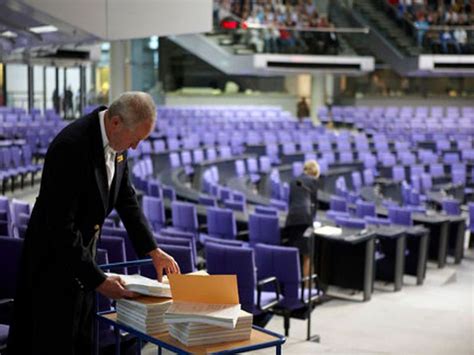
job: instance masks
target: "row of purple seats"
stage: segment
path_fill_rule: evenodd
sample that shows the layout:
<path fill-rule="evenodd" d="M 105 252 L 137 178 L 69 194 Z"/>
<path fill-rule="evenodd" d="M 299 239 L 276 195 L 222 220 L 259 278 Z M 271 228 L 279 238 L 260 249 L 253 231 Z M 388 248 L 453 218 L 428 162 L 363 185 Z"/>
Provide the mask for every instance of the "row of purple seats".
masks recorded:
<path fill-rule="evenodd" d="M 15 199 L 11 201 L 6 197 L 0 195 L 0 219 L 1 229 L 0 236 L 11 237 L 23 237 L 26 230 L 26 227 L 29 220 L 30 212 L 30 205 L 22 201 Z"/>
<path fill-rule="evenodd" d="M 289 336 L 290 318 L 293 311 L 305 309 L 309 303 L 314 304 L 322 294 L 317 287 L 306 289 L 304 280 L 301 275 L 299 255 L 298 249 L 294 248 L 256 244 L 253 248 L 232 246 L 213 243 L 207 243 L 206 248 L 206 255 L 207 269 L 210 274 L 233 274 L 237 275 L 239 290 L 239 298 L 244 310 L 258 316 L 271 309 L 284 315 L 284 322 L 285 334 Z M 311 274 L 310 281 L 317 280 L 316 276 Z"/>
<path fill-rule="evenodd" d="M 20 147 L 16 146 L 6 147 L 0 148 L 0 177 L 3 181 L 2 188 L 2 192 L 5 193 L 6 184 L 9 180 L 13 192 L 15 185 L 15 178 L 19 176 L 21 179 L 21 186 L 23 189 L 25 177 L 29 174 L 31 174 L 31 185 L 35 184 L 34 183 L 35 174 L 42 170 L 42 165 L 33 163 L 32 158 L 32 153 L 30 148 L 27 144 Z"/>

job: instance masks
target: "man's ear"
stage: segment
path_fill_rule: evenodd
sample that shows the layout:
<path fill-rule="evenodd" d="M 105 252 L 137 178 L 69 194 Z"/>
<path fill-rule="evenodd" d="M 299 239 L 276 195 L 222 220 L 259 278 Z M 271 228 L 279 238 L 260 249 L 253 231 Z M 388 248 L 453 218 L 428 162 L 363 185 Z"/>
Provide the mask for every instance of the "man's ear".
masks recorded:
<path fill-rule="evenodd" d="M 117 115 L 113 116 L 110 119 L 111 126 L 115 128 L 116 127 L 121 123 L 121 117 Z"/>

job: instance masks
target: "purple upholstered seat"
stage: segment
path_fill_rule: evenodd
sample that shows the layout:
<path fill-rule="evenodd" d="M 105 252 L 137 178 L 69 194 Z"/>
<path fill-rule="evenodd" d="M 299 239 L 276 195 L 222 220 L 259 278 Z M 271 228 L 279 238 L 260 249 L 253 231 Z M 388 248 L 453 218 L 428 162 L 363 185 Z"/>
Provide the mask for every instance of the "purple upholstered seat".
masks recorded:
<path fill-rule="evenodd" d="M 152 228 L 156 232 L 160 232 L 158 231 L 166 226 L 165 210 L 164 209 L 163 200 L 157 197 L 150 196 L 144 195 L 142 201 L 143 211 L 146 217 Z"/>
<path fill-rule="evenodd" d="M 315 287 L 313 287 L 310 294 L 308 288 L 302 288 L 303 282 L 301 275 L 299 249 L 292 247 L 274 246 L 262 244 L 258 244 L 254 246 L 256 258 L 258 279 L 264 279 L 275 276 L 282 288 L 282 297 L 277 307 L 286 310 L 285 315 L 285 335 L 289 336 L 290 318 L 291 312 L 301 308 L 307 307 L 308 302 L 314 302 L 322 293 Z M 275 289 L 269 287 L 270 291 Z"/>
<path fill-rule="evenodd" d="M 9 331 L 9 326 L 4 324 L 0 324 L 0 351 L 1 351 L 6 348 Z"/>
<path fill-rule="evenodd" d="M 278 214 L 278 210 L 274 208 L 270 207 L 260 206 L 256 206 L 255 209 L 255 213 L 260 214 L 275 216 L 279 215 Z"/>
<path fill-rule="evenodd" d="M 461 214 L 460 203 L 458 200 L 454 199 L 443 199 L 442 202 L 442 207 L 444 212 L 449 215 L 459 215 Z"/>
<path fill-rule="evenodd" d="M 197 242 L 200 240 L 199 224 L 198 223 L 196 206 L 192 203 L 177 201 L 173 201 L 171 205 L 172 209 L 172 218 L 173 228 L 183 231 L 193 233 Z"/>
<path fill-rule="evenodd" d="M 236 222 L 233 211 L 229 209 L 225 209 L 214 207 L 208 207 L 207 210 L 207 228 L 209 237 L 232 240 L 236 240 L 237 232 Z"/>
<path fill-rule="evenodd" d="M 279 221 L 277 216 L 263 215 L 254 213 L 249 215 L 249 240 L 251 245 L 258 243 L 261 243 L 275 245 L 280 245 L 281 241 L 280 238 L 280 234 Z"/>
<path fill-rule="evenodd" d="M 126 255 L 125 246 L 125 242 L 124 238 L 116 236 L 110 236 L 102 235 L 97 244 L 97 247 L 107 251 L 108 262 L 113 263 L 125 262 L 127 260 Z M 113 270 L 120 273 L 125 274 L 127 273 L 126 268 L 120 268 Z"/>
<path fill-rule="evenodd" d="M 411 217 L 412 212 L 408 209 L 403 207 L 398 207 L 394 206 L 388 208 L 388 217 L 393 224 L 396 224 L 406 226 L 411 226 L 413 225 L 413 221 Z"/>
<path fill-rule="evenodd" d="M 173 257 L 177 263 L 180 269 L 181 273 L 189 273 L 195 271 L 195 266 L 193 260 L 192 250 L 190 247 L 182 246 L 167 244 L 161 244 L 160 247 L 161 249 Z M 140 274 L 146 277 L 154 279 L 157 277 L 155 269 L 153 265 L 146 265 L 141 267 Z"/>
<path fill-rule="evenodd" d="M 197 251 L 197 245 L 194 234 L 189 232 L 182 231 L 171 228 L 166 228 L 161 230 L 159 235 L 155 237 L 159 246 L 161 242 L 162 243 L 183 246 L 187 246 L 192 249 L 193 259 L 194 265 L 197 265 L 198 260 Z"/>
<path fill-rule="evenodd" d="M 335 222 L 338 226 L 342 227 L 358 229 L 364 229 L 366 225 L 366 221 L 363 219 L 354 217 L 342 216 L 336 216 L 335 218 Z"/>
<path fill-rule="evenodd" d="M 217 205 L 217 201 L 214 197 L 206 195 L 200 195 L 198 200 L 198 204 L 204 206 L 212 207 L 216 207 Z"/>
<path fill-rule="evenodd" d="M 257 285 L 256 267 L 255 263 L 254 250 L 250 248 L 215 244 L 213 243 L 207 243 L 205 247 L 206 253 L 207 271 L 211 274 L 235 274 L 237 277 L 239 296 L 242 309 L 255 315 L 258 315 L 276 305 L 278 301 L 275 292 L 262 291 L 260 294 L 260 300 L 258 300 Z"/>

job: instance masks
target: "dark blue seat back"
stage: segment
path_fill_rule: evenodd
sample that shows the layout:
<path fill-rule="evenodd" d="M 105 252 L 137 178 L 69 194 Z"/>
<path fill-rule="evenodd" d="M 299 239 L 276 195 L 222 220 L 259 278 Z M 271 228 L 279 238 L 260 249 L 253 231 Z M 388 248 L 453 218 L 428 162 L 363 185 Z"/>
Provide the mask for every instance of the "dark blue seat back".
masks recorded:
<path fill-rule="evenodd" d="M 207 210 L 207 221 L 208 235 L 212 237 L 235 240 L 237 233 L 236 222 L 233 211 L 229 209 L 223 209 L 215 207 L 208 207 Z"/>
<path fill-rule="evenodd" d="M 256 214 L 251 214 L 249 217 L 249 240 L 251 244 L 261 243 L 275 245 L 281 245 L 280 235 L 279 220 L 277 216 L 273 216 Z"/>
<path fill-rule="evenodd" d="M 256 282 L 256 271 L 254 253 L 253 249 L 247 248 L 220 245 L 212 243 L 208 243 L 205 248 L 206 252 L 207 270 L 210 274 L 233 274 L 237 275 L 239 295 L 239 299 L 243 309 L 248 312 L 254 313 L 254 309 Z"/>

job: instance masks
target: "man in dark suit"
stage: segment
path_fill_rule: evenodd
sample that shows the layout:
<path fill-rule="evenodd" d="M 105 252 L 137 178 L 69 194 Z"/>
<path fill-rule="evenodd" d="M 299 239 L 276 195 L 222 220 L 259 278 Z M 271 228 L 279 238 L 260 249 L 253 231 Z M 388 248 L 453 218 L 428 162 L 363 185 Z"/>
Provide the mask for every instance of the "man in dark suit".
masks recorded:
<path fill-rule="evenodd" d="M 304 173 L 292 180 L 290 184 L 289 201 L 289 209 L 285 225 L 284 233 L 285 244 L 297 247 L 302 255 L 303 267 L 303 276 L 309 276 L 310 262 L 310 252 L 308 243 L 308 239 L 303 236 L 307 228 L 312 226 L 317 210 L 317 198 L 318 180 L 320 173 L 319 164 L 314 160 L 310 160 L 304 163 Z"/>
<path fill-rule="evenodd" d="M 158 248 L 129 181 L 126 151 L 130 148 L 135 149 L 140 141 L 146 138 L 153 130 L 156 118 L 156 109 L 152 99 L 147 93 L 130 92 L 123 94 L 107 108 L 102 106 L 90 114 L 73 122 L 59 133 L 50 145 L 45 160 L 40 191 L 33 210 L 25 238 L 15 303 L 14 317 L 9 338 L 8 353 L 21 355 L 34 354 L 90 354 L 92 349 L 95 290 L 112 299 L 135 296 L 124 288 L 120 277 L 107 277 L 95 263 L 96 242 L 100 235 L 103 221 L 113 208 L 117 210 L 138 255 L 151 257 L 160 281 L 164 271 L 178 274 L 179 268 L 173 258 Z"/>

